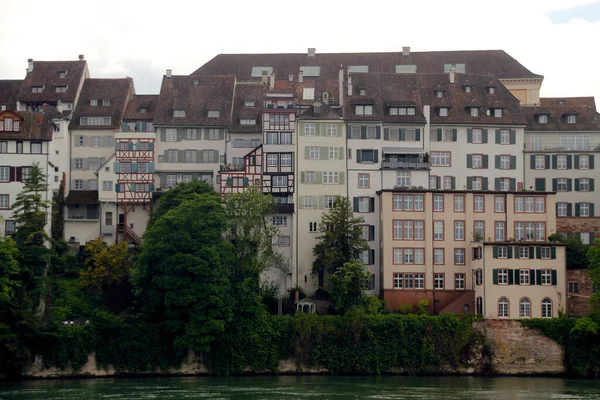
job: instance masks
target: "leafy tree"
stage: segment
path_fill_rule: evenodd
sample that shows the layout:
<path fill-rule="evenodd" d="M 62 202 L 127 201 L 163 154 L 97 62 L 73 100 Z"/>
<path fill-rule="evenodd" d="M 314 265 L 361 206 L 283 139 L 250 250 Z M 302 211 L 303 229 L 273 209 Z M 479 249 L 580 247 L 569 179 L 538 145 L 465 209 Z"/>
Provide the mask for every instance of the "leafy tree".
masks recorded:
<path fill-rule="evenodd" d="M 0 237 L 0 302 L 8 302 L 13 300 L 15 296 L 15 290 L 21 286 L 20 282 L 17 280 L 21 270 L 21 268 L 18 262 L 18 250 L 14 241 L 9 237 Z"/>
<path fill-rule="evenodd" d="M 600 282 L 600 243 L 596 244 L 591 246 L 590 245 L 587 253 L 587 257 L 589 261 L 590 274 L 593 285 L 598 285 L 598 282 Z M 592 314 L 596 319 L 600 321 L 600 291 L 597 290 L 595 294 L 591 297 L 590 302 L 592 306 Z"/>
<path fill-rule="evenodd" d="M 587 269 L 589 264 L 588 259 L 588 251 L 591 246 L 583 244 L 578 234 L 570 237 L 564 237 L 557 234 L 553 234 L 548 238 L 552 241 L 557 241 L 566 245 L 566 253 L 567 269 Z"/>
<path fill-rule="evenodd" d="M 174 209 L 184 201 L 190 199 L 192 194 L 208 194 L 215 193 L 213 188 L 210 185 L 203 181 L 195 180 L 191 182 L 180 184 L 162 194 L 147 226 L 147 230 L 153 225 L 155 221 L 170 210 Z"/>
<path fill-rule="evenodd" d="M 51 235 L 53 240 L 56 241 L 63 239 L 64 235 L 64 193 L 64 179 L 62 179 L 58 191 L 53 197 L 52 204 L 52 220 Z"/>
<path fill-rule="evenodd" d="M 144 309 L 151 323 L 160 323 L 163 335 L 171 336 L 180 350 L 191 349 L 196 352 L 206 352 L 217 335 L 224 331 L 226 321 L 232 319 L 232 309 L 230 295 L 230 289 L 225 262 L 232 249 L 231 245 L 223 239 L 226 223 L 225 210 L 218 195 L 211 189 L 211 193 L 197 194 L 190 194 L 179 205 L 156 218 L 151 227 L 145 232 L 140 254 L 133 272 L 133 282 L 144 303 Z"/>
<path fill-rule="evenodd" d="M 341 266 L 330 276 L 329 289 L 329 293 L 332 299 L 334 309 L 340 313 L 344 313 L 353 307 L 363 305 L 364 295 L 364 291 L 368 284 L 370 276 L 370 273 L 360 261 L 356 259 L 345 263 Z"/>
<path fill-rule="evenodd" d="M 363 218 L 354 216 L 352 205 L 348 197 L 337 196 L 333 206 L 326 211 L 322 216 L 321 223 L 319 227 L 319 231 L 321 235 L 317 238 L 319 241 L 315 246 L 313 250 L 313 254 L 315 258 L 312 271 L 313 275 L 317 275 L 319 279 L 319 287 L 323 286 L 324 278 L 326 273 L 333 274 L 344 264 L 352 260 L 358 259 L 363 251 L 368 249 L 367 241 L 362 237 L 362 229 L 360 225 L 364 223 Z"/>

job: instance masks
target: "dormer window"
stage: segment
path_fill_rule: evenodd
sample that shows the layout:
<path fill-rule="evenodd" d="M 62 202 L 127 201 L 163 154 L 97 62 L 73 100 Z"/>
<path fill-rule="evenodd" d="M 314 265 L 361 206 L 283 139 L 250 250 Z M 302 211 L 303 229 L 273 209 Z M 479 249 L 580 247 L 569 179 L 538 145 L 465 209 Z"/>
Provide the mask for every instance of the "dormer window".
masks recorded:
<path fill-rule="evenodd" d="M 355 108 L 355 114 L 358 115 L 373 115 L 373 106 L 371 105 L 356 105 Z"/>
<path fill-rule="evenodd" d="M 139 113 L 147 113 L 147 109 L 145 108 L 141 108 L 139 111 Z"/>
<path fill-rule="evenodd" d="M 43 91 L 43 86 L 32 86 L 32 93 L 42 93 Z"/>
<path fill-rule="evenodd" d="M 538 123 L 542 124 L 546 124 L 548 121 L 548 116 L 546 115 L 539 115 L 538 118 Z"/>
<path fill-rule="evenodd" d="M 67 75 L 67 71 L 59 71 L 59 77 L 64 79 L 64 77 L 65 79 Z"/>
<path fill-rule="evenodd" d="M 110 100 L 102 100 L 102 105 L 105 106 L 109 106 L 110 104 Z"/>
<path fill-rule="evenodd" d="M 479 115 L 479 109 L 476 107 L 471 107 L 470 110 L 470 116 L 473 117 L 478 117 Z"/>
<path fill-rule="evenodd" d="M 443 117 L 447 117 L 448 115 L 448 108 L 446 107 L 440 107 L 438 110 L 439 116 Z"/>
<path fill-rule="evenodd" d="M 57 93 L 65 93 L 67 90 L 67 86 L 59 86 L 55 87 L 56 94 Z"/>
<path fill-rule="evenodd" d="M 247 107 L 254 107 L 255 105 L 255 101 L 251 100 L 245 100 L 244 102 L 244 106 Z"/>
<path fill-rule="evenodd" d="M 467 93 L 471 93 L 472 91 L 472 86 L 467 86 L 469 85 L 465 86 L 464 87 L 464 91 Z"/>
<path fill-rule="evenodd" d="M 213 111 L 208 111 L 208 118 L 218 118 L 220 117 L 220 113 L 219 111 L 211 110 Z"/>
<path fill-rule="evenodd" d="M 93 106 L 97 106 L 98 104 L 98 100 L 94 99 L 92 100 L 90 100 L 90 105 Z"/>
<path fill-rule="evenodd" d="M 322 109 L 320 104 L 315 104 L 313 108 L 314 114 L 320 114 Z"/>
<path fill-rule="evenodd" d="M 572 114 L 570 114 L 566 116 L 566 122 L 569 124 L 575 124 L 576 122 L 576 115 Z"/>
<path fill-rule="evenodd" d="M 256 119 L 251 119 L 248 118 L 244 119 L 240 119 L 240 125 L 256 125 Z"/>
<path fill-rule="evenodd" d="M 491 94 L 495 94 L 495 87 L 488 87 L 488 93 Z"/>
<path fill-rule="evenodd" d="M 303 88 L 303 100 L 314 100 L 315 96 L 315 89 L 313 88 Z"/>
<path fill-rule="evenodd" d="M 360 89 L 359 91 L 359 95 L 362 96 L 366 96 L 367 94 L 367 90 L 365 89 Z"/>
<path fill-rule="evenodd" d="M 20 121 L 16 119 L 14 120 L 11 118 L 5 118 L 2 124 L 2 121 L 0 121 L 0 130 L 7 131 L 14 131 L 18 132 L 20 129 Z"/>
<path fill-rule="evenodd" d="M 389 115 L 416 115 L 416 109 L 413 107 L 390 107 L 389 110 Z"/>
<path fill-rule="evenodd" d="M 173 115 L 173 117 L 180 118 L 182 118 L 186 116 L 186 114 L 185 110 L 174 110 Z"/>
<path fill-rule="evenodd" d="M 503 115 L 503 110 L 499 108 L 496 108 L 491 110 L 491 114 L 496 118 L 501 118 Z"/>
<path fill-rule="evenodd" d="M 439 90 L 435 92 L 436 96 L 436 97 L 441 98 L 443 97 L 444 93 L 443 91 Z"/>

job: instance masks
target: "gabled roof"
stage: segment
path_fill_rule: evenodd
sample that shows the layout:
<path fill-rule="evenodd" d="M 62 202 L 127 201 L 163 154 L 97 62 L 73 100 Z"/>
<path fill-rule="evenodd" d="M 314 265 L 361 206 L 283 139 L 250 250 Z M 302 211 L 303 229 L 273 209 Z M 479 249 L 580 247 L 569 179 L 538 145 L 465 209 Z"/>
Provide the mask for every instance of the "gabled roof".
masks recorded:
<path fill-rule="evenodd" d="M 261 82 L 256 83 L 240 84 L 235 85 L 235 94 L 230 132 L 237 133 L 262 133 L 262 111 L 264 98 L 265 86 Z M 240 122 L 241 119 L 252 119 L 256 120 L 256 125 L 242 125 Z M 253 106 L 246 106 L 246 101 L 255 103 Z"/>
<path fill-rule="evenodd" d="M 92 130 L 99 129 L 119 129 L 120 127 L 127 104 L 134 92 L 133 85 L 133 81 L 131 78 L 109 79 L 92 79 L 90 78 L 85 80 L 77 106 L 70 124 L 70 129 L 88 129 Z M 81 117 L 92 117 L 95 116 L 102 117 L 100 116 L 111 117 L 111 126 L 84 126 L 80 125 Z M 95 100 L 99 103 L 95 106 L 91 105 L 91 100 Z M 108 100 L 110 105 L 103 105 L 102 100 Z"/>
<path fill-rule="evenodd" d="M 0 112 L 0 120 L 7 118 L 20 119 L 20 131 L 14 132 L 0 131 L 0 139 L 13 140 L 26 140 L 49 141 L 53 139 L 54 124 L 48 116 L 40 112 L 15 112 L 7 110 Z"/>
<path fill-rule="evenodd" d="M 191 126 L 230 126 L 232 103 L 234 97 L 235 77 L 231 76 L 211 76 L 203 77 L 179 76 L 163 77 L 158 106 L 154 121 L 154 125 Z M 174 110 L 185 111 L 185 117 L 174 117 Z M 208 111 L 219 111 L 219 118 L 208 117 Z"/>
<path fill-rule="evenodd" d="M 541 106 L 529 107 L 521 107 L 527 119 L 527 125 L 526 130 L 531 131 L 567 131 L 571 132 L 578 131 L 600 131 L 600 114 L 596 111 L 594 97 L 575 97 L 571 98 L 540 98 Z M 567 123 L 566 115 L 576 115 L 576 123 Z M 547 123 L 539 123 L 539 115 L 547 115 Z"/>
<path fill-rule="evenodd" d="M 128 103 L 123 119 L 126 120 L 153 120 L 156 112 L 158 101 L 158 95 L 134 95 L 132 99 Z M 141 112 L 141 110 L 145 110 L 145 112 Z"/>
<path fill-rule="evenodd" d="M 17 98 L 20 90 L 24 80 L 0 80 L 0 106 L 6 106 L 6 109 L 11 110 L 16 110 Z"/>
<path fill-rule="evenodd" d="M 28 72 L 19 92 L 17 100 L 21 102 L 38 103 L 49 103 L 54 104 L 58 101 L 69 102 L 74 102 L 76 98 L 78 89 L 82 78 L 85 78 L 85 73 L 87 68 L 85 59 L 76 61 L 33 61 L 33 72 Z M 33 93 L 31 88 L 35 86 L 43 86 L 43 91 L 40 93 Z M 67 86 L 66 92 L 56 92 L 56 87 Z M 67 72 L 64 78 L 59 77 L 61 72 Z"/>
<path fill-rule="evenodd" d="M 416 72 L 420 74 L 436 74 L 445 73 L 445 64 L 465 64 L 465 73 L 485 75 L 493 75 L 501 79 L 533 78 L 539 79 L 544 77 L 533 73 L 504 51 L 500 50 L 479 50 L 475 51 L 448 51 L 412 52 L 407 57 L 401 52 L 369 53 L 316 53 L 315 57 L 311 58 L 305 53 L 271 54 L 219 54 L 195 71 L 191 76 L 204 76 L 230 74 L 235 75 L 238 80 L 261 80 L 258 76 L 252 76 L 253 67 L 269 67 L 279 79 L 287 78 L 290 73 L 297 77 L 301 66 L 320 66 L 319 79 L 337 79 L 340 66 L 368 66 L 368 73 L 396 73 L 396 65 L 416 65 Z"/>
<path fill-rule="evenodd" d="M 298 119 L 303 120 L 341 120 L 343 119 L 338 111 L 333 109 L 321 101 L 314 101 L 312 106 L 302 112 L 298 117 Z M 320 111 L 316 113 L 315 106 L 319 106 Z"/>

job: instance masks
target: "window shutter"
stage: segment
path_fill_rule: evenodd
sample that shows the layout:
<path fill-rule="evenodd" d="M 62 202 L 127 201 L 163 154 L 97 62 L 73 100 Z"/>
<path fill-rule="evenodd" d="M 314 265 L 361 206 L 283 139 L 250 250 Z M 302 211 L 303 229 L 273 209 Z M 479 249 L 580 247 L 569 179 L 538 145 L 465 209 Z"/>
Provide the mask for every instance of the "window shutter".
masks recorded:
<path fill-rule="evenodd" d="M 226 186 L 229 187 L 233 186 L 233 179 L 232 177 L 228 177 L 226 181 Z"/>
<path fill-rule="evenodd" d="M 489 157 L 486 153 L 484 156 L 483 154 L 483 167 L 484 169 L 488 169 L 489 165 Z"/>
<path fill-rule="evenodd" d="M 367 127 L 365 126 L 361 126 L 361 139 L 366 139 L 367 137 Z"/>
<path fill-rule="evenodd" d="M 154 184 L 150 184 L 149 186 L 149 190 L 150 192 L 154 192 L 155 188 Z"/>
<path fill-rule="evenodd" d="M 451 189 L 456 189 L 456 179 L 455 177 L 451 177 Z"/>
<path fill-rule="evenodd" d="M 148 149 L 150 150 L 154 150 L 154 142 L 149 142 L 148 145 Z"/>
<path fill-rule="evenodd" d="M 557 169 L 557 155 L 552 155 L 552 169 Z"/>
<path fill-rule="evenodd" d="M 389 141 L 389 128 L 384 128 L 384 140 Z"/>
<path fill-rule="evenodd" d="M 516 178 L 510 178 L 510 191 L 516 191 Z"/>
<path fill-rule="evenodd" d="M 575 216 L 580 216 L 580 205 L 579 203 L 575 203 Z"/>
<path fill-rule="evenodd" d="M 535 258 L 537 259 L 541 259 L 541 247 L 536 247 L 535 250 Z"/>
<path fill-rule="evenodd" d="M 301 177 L 301 183 L 305 183 L 305 173 L 303 170 L 300 175 Z"/>
<path fill-rule="evenodd" d="M 178 163 L 186 163 L 185 150 L 178 150 Z M 214 162 L 217 163 L 219 162 L 218 158 L 215 151 L 215 158 Z"/>
<path fill-rule="evenodd" d="M 243 180 L 243 185 L 244 187 L 248 187 L 249 185 L 249 179 L 248 177 L 244 177 Z"/>
<path fill-rule="evenodd" d="M 149 171 L 150 173 L 154 173 L 154 167 L 155 169 L 154 162 L 149 162 Z"/>
<path fill-rule="evenodd" d="M 315 174 L 315 182 L 318 184 L 322 184 L 322 172 L 320 171 L 316 171 Z"/>
<path fill-rule="evenodd" d="M 375 210 L 375 199 L 374 197 L 370 197 L 370 212 L 374 212 Z"/>
<path fill-rule="evenodd" d="M 556 192 L 557 190 L 557 180 L 558 179 L 554 178 L 552 180 L 552 191 Z"/>
<path fill-rule="evenodd" d="M 406 139 L 406 129 L 402 128 L 399 131 L 399 137 L 400 141 L 405 141 Z"/>
<path fill-rule="evenodd" d="M 488 131 L 487 129 L 483 129 L 482 132 L 482 141 L 484 144 L 488 143 Z"/>
<path fill-rule="evenodd" d="M 533 155 L 530 155 L 530 169 L 533 170 L 535 169 L 535 155 L 531 154 Z"/>
<path fill-rule="evenodd" d="M 467 168 L 472 168 L 472 156 L 471 154 L 467 154 Z"/>
<path fill-rule="evenodd" d="M 374 249 L 370 249 L 370 251 L 369 264 L 371 265 L 375 264 L 375 251 Z"/>
<path fill-rule="evenodd" d="M 321 146 L 319 151 L 320 153 L 320 160 L 328 160 L 329 158 L 329 148 L 325 146 Z"/>
<path fill-rule="evenodd" d="M 83 170 L 89 170 L 89 158 L 84 158 L 83 161 Z"/>
<path fill-rule="evenodd" d="M 359 210 L 359 199 L 358 197 L 354 197 L 353 200 L 353 210 L 354 212 L 358 212 Z"/>
<path fill-rule="evenodd" d="M 567 191 L 572 191 L 572 181 L 571 179 L 567 179 Z"/>
<path fill-rule="evenodd" d="M 510 163 L 510 168 L 514 170 L 515 169 L 517 169 L 517 157 L 515 156 L 511 156 Z"/>
<path fill-rule="evenodd" d="M 304 209 L 304 196 L 298 196 L 298 208 L 300 209 Z"/>
<path fill-rule="evenodd" d="M 118 173 L 120 172 L 119 167 L 119 162 L 117 161 L 115 161 L 113 167 L 113 171 L 114 173 Z"/>
<path fill-rule="evenodd" d="M 509 285 L 513 285 L 514 283 L 514 270 L 510 269 L 508 271 L 508 283 Z"/>
<path fill-rule="evenodd" d="M 591 217 L 595 216 L 594 209 L 594 203 L 590 203 L 589 206 L 589 213 L 590 217 Z"/>
<path fill-rule="evenodd" d="M 575 191 L 579 191 L 579 187 L 580 181 L 577 177 L 575 180 Z"/>
<path fill-rule="evenodd" d="M 498 258 L 498 246 L 493 246 L 493 258 Z"/>
<path fill-rule="evenodd" d="M 557 284 L 557 271 L 553 269 L 554 270 L 551 270 L 551 280 L 552 285 L 556 286 Z"/>
<path fill-rule="evenodd" d="M 594 155 L 591 155 L 590 153 L 589 158 L 589 169 L 594 169 Z"/>
<path fill-rule="evenodd" d="M 501 131 L 498 129 L 496 129 L 495 132 L 495 142 L 496 144 L 500 144 L 501 140 Z"/>
<path fill-rule="evenodd" d="M 500 169 L 500 157 L 501 156 L 497 155 L 495 157 L 495 169 Z"/>
<path fill-rule="evenodd" d="M 415 131 L 415 137 L 416 141 L 420 141 L 421 140 L 420 129 L 421 128 L 416 128 Z"/>
<path fill-rule="evenodd" d="M 348 125 L 346 129 L 347 137 L 347 139 L 351 139 L 351 137 L 352 125 Z M 303 136 L 303 134 L 300 135 Z"/>
<path fill-rule="evenodd" d="M 508 246 L 507 251 L 507 257 L 508 259 L 512 259 L 513 257 L 513 248 L 512 246 Z"/>
<path fill-rule="evenodd" d="M 494 189 L 498 191 L 499 189 L 500 191 L 500 178 L 494 178 L 495 183 L 494 184 Z"/>
<path fill-rule="evenodd" d="M 493 284 L 497 285 L 498 283 L 498 271 L 497 269 L 493 269 Z"/>
<path fill-rule="evenodd" d="M 381 139 L 381 128 L 382 127 L 378 126 L 376 128 L 376 139 Z"/>
<path fill-rule="evenodd" d="M 567 169 L 572 169 L 572 159 L 571 155 L 567 155 L 566 157 L 567 163 Z"/>
<path fill-rule="evenodd" d="M 115 192 L 119 193 L 120 191 L 121 186 L 118 182 L 116 185 L 115 183 Z"/>
<path fill-rule="evenodd" d="M 133 161 L 132 164 L 132 173 L 137 173 L 137 162 Z"/>
<path fill-rule="evenodd" d="M 510 131 L 510 144 L 516 144 L 516 130 L 512 129 Z"/>
<path fill-rule="evenodd" d="M 436 132 L 437 136 L 437 141 L 440 142 L 442 141 L 443 137 L 442 129 L 441 128 L 437 128 Z"/>
<path fill-rule="evenodd" d="M 310 148 L 309 146 L 305 146 L 305 152 L 304 150 L 305 159 L 310 159 Z"/>
<path fill-rule="evenodd" d="M 546 155 L 545 158 L 545 166 L 544 164 L 545 169 L 551 169 L 551 159 L 550 155 Z"/>
<path fill-rule="evenodd" d="M 121 125 L 122 131 L 123 132 L 127 132 L 127 124 L 124 120 Z"/>
<path fill-rule="evenodd" d="M 579 155 L 574 155 L 574 164 L 573 168 L 575 169 L 579 169 Z"/>
<path fill-rule="evenodd" d="M 373 159 L 374 159 L 374 163 L 378 163 L 378 150 L 374 150 Z"/>
<path fill-rule="evenodd" d="M 339 156 L 339 160 L 344 160 L 345 158 L 345 151 L 344 147 L 338 147 Z"/>
<path fill-rule="evenodd" d="M 594 180 L 595 179 L 591 178 L 589 180 L 589 191 L 592 192 L 594 191 Z"/>
<path fill-rule="evenodd" d="M 467 177 L 467 188 L 468 190 L 472 190 L 472 184 L 473 178 L 471 177 Z"/>
<path fill-rule="evenodd" d="M 473 139 L 472 138 L 473 134 L 472 130 L 473 132 L 472 128 L 468 128 L 467 131 L 467 141 L 468 143 L 472 143 Z"/>
<path fill-rule="evenodd" d="M 361 163 L 362 161 L 362 150 L 357 149 L 356 152 L 356 161 L 357 163 Z"/>
<path fill-rule="evenodd" d="M 135 192 L 135 184 L 133 183 L 131 183 L 129 187 L 130 188 L 130 192 Z"/>
<path fill-rule="evenodd" d="M 544 178 L 535 178 L 535 190 L 538 191 L 545 191 L 545 187 L 546 179 Z"/>
<path fill-rule="evenodd" d="M 571 203 L 567 203 L 567 216 L 572 216 L 572 205 Z"/>
<path fill-rule="evenodd" d="M 370 225 L 369 228 L 369 241 L 371 241 L 375 240 L 375 227 L 374 225 Z"/>
<path fill-rule="evenodd" d="M 556 247 L 552 246 L 554 247 L 551 247 L 551 259 L 556 259 Z"/>
<path fill-rule="evenodd" d="M 339 184 L 344 185 L 345 185 L 345 172 L 339 172 L 338 180 Z"/>
<path fill-rule="evenodd" d="M 299 132 L 299 136 L 305 136 L 305 123 L 302 123 L 301 126 L 301 128 Z M 349 131 L 348 134 L 349 136 Z"/>
<path fill-rule="evenodd" d="M 542 284 L 541 279 L 541 270 L 535 270 L 536 278 L 536 285 L 540 285 Z"/>
<path fill-rule="evenodd" d="M 530 285 L 535 285 L 536 283 L 535 276 L 536 278 L 535 270 L 532 269 L 528 272 L 530 272 Z"/>
<path fill-rule="evenodd" d="M 160 139 L 162 142 L 166 142 L 166 129 L 162 128 L 160 134 Z"/>
<path fill-rule="evenodd" d="M 488 179 L 489 178 L 485 177 L 483 179 L 482 189 L 484 190 L 488 190 Z"/>

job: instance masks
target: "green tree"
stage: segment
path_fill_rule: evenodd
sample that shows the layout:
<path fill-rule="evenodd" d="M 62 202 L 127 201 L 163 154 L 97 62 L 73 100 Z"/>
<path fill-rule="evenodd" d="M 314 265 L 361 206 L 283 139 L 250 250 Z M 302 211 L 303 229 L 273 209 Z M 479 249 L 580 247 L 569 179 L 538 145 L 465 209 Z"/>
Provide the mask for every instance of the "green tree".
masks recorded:
<path fill-rule="evenodd" d="M 64 199 L 64 178 L 60 183 L 57 193 L 53 195 L 52 206 L 52 220 L 51 235 L 53 240 L 56 241 L 63 239 L 64 235 Z"/>
<path fill-rule="evenodd" d="M 15 290 L 19 288 L 21 285 L 18 279 L 21 269 L 18 260 L 19 256 L 16 244 L 10 237 L 0 237 L 0 302 L 8 302 L 13 300 L 15 296 Z"/>
<path fill-rule="evenodd" d="M 313 250 L 314 259 L 312 273 L 318 276 L 320 288 L 324 285 L 325 274 L 333 274 L 345 263 L 359 258 L 361 253 L 368 249 L 367 241 L 363 238 L 361 224 L 365 223 L 362 217 L 356 217 L 353 212 L 353 207 L 348 197 L 337 196 L 334 205 L 323 214 L 319 228 L 319 232 L 321 235 L 317 238 L 319 241 L 315 246 Z"/>
<path fill-rule="evenodd" d="M 548 238 L 552 241 L 557 241 L 566 245 L 566 255 L 567 269 L 587 269 L 589 264 L 588 257 L 588 251 L 591 246 L 583 244 L 579 235 L 574 235 L 570 237 L 564 237 L 557 234 L 553 234 Z"/>
<path fill-rule="evenodd" d="M 368 284 L 370 277 L 370 273 L 360 261 L 356 259 L 345 263 L 341 266 L 330 276 L 330 280 L 328 285 L 329 293 L 332 299 L 334 309 L 339 313 L 344 313 L 353 307 L 362 306 L 364 298 L 364 291 Z"/>
<path fill-rule="evenodd" d="M 162 216 L 179 205 L 184 201 L 190 199 L 192 194 L 210 194 L 215 193 L 213 188 L 205 182 L 200 180 L 194 180 L 190 182 L 179 184 L 162 194 L 148 224 L 147 229 L 151 228 L 155 221 Z"/>
<path fill-rule="evenodd" d="M 225 210 L 218 195 L 213 191 L 203 194 L 190 194 L 177 206 L 158 217 L 144 235 L 144 239 L 138 261 L 132 273 L 134 285 L 144 304 L 144 310 L 152 322 L 161 324 L 163 334 L 174 338 L 177 349 L 184 350 L 191 349 L 197 352 L 206 352 L 217 335 L 224 331 L 226 321 L 232 319 L 232 309 L 230 297 L 230 289 L 225 262 L 232 249 L 230 244 L 223 239 L 226 223 Z"/>
<path fill-rule="evenodd" d="M 598 285 L 598 282 L 600 282 L 600 242 L 588 247 L 587 257 L 589 264 L 590 272 L 590 276 L 592 281 L 592 285 Z M 600 321 L 600 291 L 596 290 L 596 292 L 590 299 L 590 303 L 592 307 L 591 315 L 597 320 Z"/>

